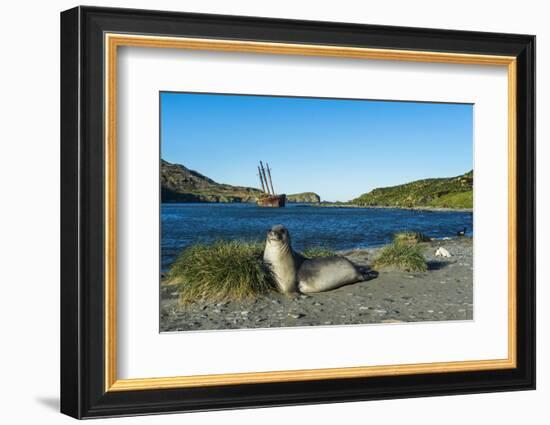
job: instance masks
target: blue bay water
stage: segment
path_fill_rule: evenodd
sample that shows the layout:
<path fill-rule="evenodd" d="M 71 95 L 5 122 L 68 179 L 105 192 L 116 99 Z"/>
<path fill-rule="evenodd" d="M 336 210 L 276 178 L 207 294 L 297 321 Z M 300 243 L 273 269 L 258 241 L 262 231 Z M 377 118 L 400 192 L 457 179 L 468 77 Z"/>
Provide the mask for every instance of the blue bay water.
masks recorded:
<path fill-rule="evenodd" d="M 170 204 L 161 205 L 161 269 L 166 271 L 182 249 L 197 242 L 211 242 L 217 240 L 245 239 L 250 240 L 263 240 L 268 229 L 275 224 L 283 224 L 289 229 L 294 249 L 299 250 L 317 246 L 323 246 L 338 250 L 378 246 L 390 242 L 394 233 L 405 230 L 422 232 L 428 236 L 438 238 L 456 236 L 456 232 L 466 227 L 468 235 L 472 236 L 473 224 L 472 212 L 448 211 L 419 211 L 395 209 L 316 207 L 298 204 L 291 204 L 284 208 L 261 208 L 253 204 L 194 204 L 190 203 Z"/>

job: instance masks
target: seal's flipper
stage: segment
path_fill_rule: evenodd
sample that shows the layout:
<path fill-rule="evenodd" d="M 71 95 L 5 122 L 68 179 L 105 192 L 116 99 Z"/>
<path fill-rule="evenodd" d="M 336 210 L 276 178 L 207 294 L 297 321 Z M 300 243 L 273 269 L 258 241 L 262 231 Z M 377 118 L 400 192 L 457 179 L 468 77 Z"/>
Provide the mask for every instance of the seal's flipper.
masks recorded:
<path fill-rule="evenodd" d="M 378 277 L 378 272 L 371 269 L 372 268 L 366 267 L 364 267 L 360 266 L 362 267 L 357 267 L 359 272 L 360 273 L 362 277 L 360 281 L 367 281 L 375 278 Z"/>

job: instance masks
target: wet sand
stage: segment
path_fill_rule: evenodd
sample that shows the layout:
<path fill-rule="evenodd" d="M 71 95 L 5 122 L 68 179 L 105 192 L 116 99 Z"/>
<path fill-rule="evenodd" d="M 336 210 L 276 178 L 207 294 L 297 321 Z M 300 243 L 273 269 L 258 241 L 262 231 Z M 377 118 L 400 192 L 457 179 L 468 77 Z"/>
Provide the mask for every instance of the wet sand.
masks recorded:
<path fill-rule="evenodd" d="M 462 320 L 471 320 L 473 316 L 473 278 L 472 239 L 467 237 L 453 239 L 439 240 L 420 244 L 428 264 L 428 272 L 412 273 L 387 270 L 372 274 L 372 279 L 339 288 L 333 291 L 290 298 L 274 292 L 252 301 L 216 303 L 199 303 L 183 306 L 178 303 L 177 286 L 161 285 L 160 332 L 174 331 L 261 328 L 379 323 Z M 347 251 L 340 253 L 359 266 L 368 267 L 373 263 L 380 248 Z M 442 246 L 452 254 L 450 258 L 435 257 L 435 251 Z"/>

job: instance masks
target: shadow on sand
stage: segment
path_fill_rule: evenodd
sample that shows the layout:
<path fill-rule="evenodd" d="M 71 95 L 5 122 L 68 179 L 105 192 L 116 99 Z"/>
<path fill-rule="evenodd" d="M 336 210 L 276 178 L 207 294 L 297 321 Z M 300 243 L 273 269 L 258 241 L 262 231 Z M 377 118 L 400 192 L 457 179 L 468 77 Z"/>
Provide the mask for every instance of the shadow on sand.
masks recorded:
<path fill-rule="evenodd" d="M 440 270 L 449 265 L 451 263 L 444 261 L 428 261 L 427 264 L 428 270 L 432 271 L 433 270 Z"/>

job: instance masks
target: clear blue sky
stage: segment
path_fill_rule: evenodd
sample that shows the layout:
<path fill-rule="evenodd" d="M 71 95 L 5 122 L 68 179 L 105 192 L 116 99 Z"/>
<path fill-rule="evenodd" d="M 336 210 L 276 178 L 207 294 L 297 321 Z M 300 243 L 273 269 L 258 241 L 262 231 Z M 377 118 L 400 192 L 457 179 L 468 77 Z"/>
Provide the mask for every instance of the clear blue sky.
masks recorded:
<path fill-rule="evenodd" d="M 360 100 L 176 93 L 161 92 L 160 96 L 161 108 L 161 157 L 169 162 L 182 164 L 221 183 L 258 187 L 257 166 L 259 159 L 269 163 L 272 170 L 275 192 L 289 194 L 310 191 L 318 193 L 324 201 L 346 201 L 377 187 L 389 186 L 429 177 L 445 177 L 458 175 L 473 169 L 473 105 Z"/>

